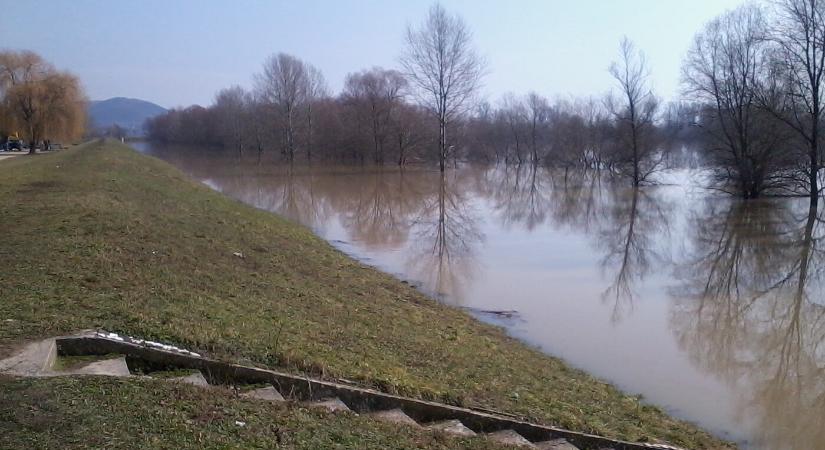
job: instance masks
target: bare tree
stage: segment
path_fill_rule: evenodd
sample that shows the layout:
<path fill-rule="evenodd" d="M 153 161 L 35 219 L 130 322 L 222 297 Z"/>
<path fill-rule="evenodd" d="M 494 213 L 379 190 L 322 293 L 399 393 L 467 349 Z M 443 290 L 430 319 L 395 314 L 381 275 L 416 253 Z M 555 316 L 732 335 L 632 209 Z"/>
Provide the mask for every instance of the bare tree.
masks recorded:
<path fill-rule="evenodd" d="M 580 110 L 584 121 L 584 126 L 587 131 L 585 139 L 585 153 L 583 159 L 583 163 L 586 169 L 591 168 L 602 169 L 604 164 L 604 157 L 606 142 L 609 136 L 609 113 L 605 110 L 603 102 L 593 98 L 588 98 L 582 101 Z"/>
<path fill-rule="evenodd" d="M 268 57 L 264 65 L 263 73 L 257 76 L 258 89 L 262 98 L 277 108 L 280 116 L 280 125 L 282 137 L 282 154 L 290 161 L 294 160 L 297 145 L 296 139 L 300 108 L 306 102 L 307 70 L 305 65 L 299 58 L 282 53 Z"/>
<path fill-rule="evenodd" d="M 449 153 L 447 132 L 451 122 L 466 112 L 471 99 L 477 90 L 484 72 L 485 64 L 472 47 L 470 30 L 459 16 L 450 16 L 440 4 L 435 4 L 430 9 L 427 18 L 419 29 L 408 27 L 406 35 L 407 49 L 401 60 L 402 65 L 409 78 L 418 89 L 423 103 L 437 118 L 439 129 L 438 155 L 440 170 L 444 172 Z"/>
<path fill-rule="evenodd" d="M 589 140 L 593 130 L 589 129 L 585 120 L 579 113 L 579 105 L 566 101 L 559 100 L 554 106 L 551 121 L 553 139 L 550 149 L 547 163 L 556 167 L 564 169 L 564 175 L 566 179 L 571 170 L 586 168 Z"/>
<path fill-rule="evenodd" d="M 236 149 L 239 159 L 243 158 L 244 148 L 243 122 L 246 118 L 245 116 L 247 95 L 243 88 L 239 86 L 235 86 L 218 91 L 216 95 L 213 108 L 218 117 L 218 126 L 224 145 Z"/>
<path fill-rule="evenodd" d="M 398 166 L 403 167 L 407 162 L 412 152 L 427 140 L 428 136 L 426 124 L 426 114 L 418 106 L 407 104 L 402 102 L 393 116 L 391 127 L 394 132 L 397 144 L 398 155 L 397 162 Z"/>
<path fill-rule="evenodd" d="M 306 74 L 305 98 L 306 118 L 306 140 L 305 144 L 307 161 L 311 161 L 314 147 L 315 105 L 329 95 L 328 89 L 325 78 L 319 69 L 309 64 L 305 64 Z"/>
<path fill-rule="evenodd" d="M 373 152 L 373 161 L 378 164 L 385 164 L 385 144 L 391 132 L 391 125 L 397 114 L 403 99 L 403 90 L 406 86 L 406 79 L 397 71 L 378 68 L 373 69 L 348 75 L 346 80 L 342 98 L 347 105 L 354 109 L 356 117 L 367 123 L 366 128 L 370 130 Z"/>
<path fill-rule="evenodd" d="M 762 78 L 768 68 L 769 62 L 766 49 L 767 24 L 761 9 L 757 6 L 750 4 L 724 14 L 711 22 L 696 37 L 684 65 L 683 76 L 686 91 L 696 100 L 703 103 L 699 124 L 708 140 L 707 153 L 721 190 L 732 182 L 737 192 L 746 199 L 759 197 L 763 191 L 779 187 L 783 184 L 784 154 L 781 142 L 784 135 L 778 122 L 761 108 L 759 98 L 769 98 L 760 94 Z"/>
<path fill-rule="evenodd" d="M 813 204 L 817 203 L 820 189 L 818 179 L 821 166 L 822 153 L 820 147 L 822 136 L 823 107 L 825 102 L 822 84 L 825 72 L 825 3 L 821 0 L 782 0 L 778 2 L 779 18 L 774 30 L 774 42 L 778 43 L 779 51 L 778 65 L 786 94 L 784 108 L 770 108 L 794 130 L 805 144 L 807 164 L 806 176 L 807 186 Z"/>
<path fill-rule="evenodd" d="M 508 133 L 511 137 L 512 147 L 517 163 L 520 164 L 524 161 L 523 150 L 523 145 L 527 139 L 526 137 L 528 117 L 528 113 L 527 109 L 522 101 L 512 93 L 505 95 L 501 101 L 501 106 L 499 110 L 502 118 L 507 127 Z"/>
<path fill-rule="evenodd" d="M 246 107 L 242 119 L 244 139 L 251 147 L 255 148 L 257 156 L 256 160 L 257 164 L 261 163 L 264 151 L 268 144 L 273 140 L 272 131 L 274 131 L 270 125 L 273 121 L 271 118 L 273 114 L 271 105 L 266 102 L 253 92 L 247 92 L 245 96 L 244 103 Z"/>
<path fill-rule="evenodd" d="M 650 89 L 648 81 L 650 70 L 644 54 L 638 50 L 628 38 L 624 38 L 620 45 L 620 60 L 611 64 L 609 71 L 620 87 L 621 103 L 610 101 L 610 108 L 616 121 L 624 145 L 619 150 L 619 167 L 625 173 L 629 171 L 634 186 L 638 186 L 648 178 L 659 165 L 651 159 L 656 148 L 651 143 L 654 127 L 654 119 L 658 106 L 658 100 Z M 630 155 L 623 155 L 627 149 Z M 629 164 L 630 168 L 625 167 Z"/>
<path fill-rule="evenodd" d="M 541 142 L 544 130 L 547 124 L 550 109 L 547 99 L 534 92 L 530 92 L 527 96 L 526 103 L 530 125 L 530 137 L 531 161 L 534 165 L 538 164 L 539 158 L 539 146 Z"/>

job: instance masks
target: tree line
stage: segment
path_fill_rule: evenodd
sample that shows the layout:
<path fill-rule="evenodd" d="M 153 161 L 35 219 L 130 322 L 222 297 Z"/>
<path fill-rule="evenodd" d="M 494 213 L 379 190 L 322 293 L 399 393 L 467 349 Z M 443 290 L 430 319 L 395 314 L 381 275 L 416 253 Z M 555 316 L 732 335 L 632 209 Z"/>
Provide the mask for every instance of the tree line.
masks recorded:
<path fill-rule="evenodd" d="M 487 67 L 473 47 L 471 31 L 459 16 L 449 14 L 439 5 L 434 5 L 422 24 L 407 29 L 399 70 L 376 67 L 347 75 L 342 92 L 332 96 L 319 69 L 287 53 L 274 55 L 265 62 L 250 91 L 236 86 L 219 91 L 212 106 L 175 109 L 146 123 L 150 138 L 160 141 L 218 146 L 243 157 L 276 154 L 282 159 L 349 161 L 404 165 L 414 161 L 437 161 L 441 170 L 462 160 L 533 164 L 559 168 L 603 170 L 628 179 L 635 187 L 652 181 L 655 172 L 673 164 L 689 150 L 711 174 L 710 186 L 747 199 L 770 194 L 806 194 L 815 202 L 821 192 L 823 79 L 825 67 L 825 7 L 820 0 L 781 0 L 767 7 L 749 3 L 720 15 L 698 32 L 683 65 L 684 101 L 666 104 L 651 90 L 649 64 L 643 52 L 626 39 L 621 42 L 617 60 L 608 67 L 616 87 L 607 95 L 583 99 L 549 99 L 534 92 L 524 95 L 506 94 L 494 105 L 477 97 Z"/>
<path fill-rule="evenodd" d="M 86 98 L 78 78 L 71 73 L 60 71 L 37 54 L 29 51 L 0 51 L 0 143 L 5 143 L 9 137 L 16 137 L 29 143 L 29 153 L 34 153 L 38 144 L 55 140 L 73 140 L 82 137 L 86 127 Z"/>
<path fill-rule="evenodd" d="M 400 70 L 375 67 L 347 75 L 341 92 L 332 96 L 319 69 L 293 55 L 275 54 L 266 60 L 250 91 L 235 86 L 218 91 L 212 105 L 175 109 L 146 123 L 149 137 L 158 141 L 219 146 L 243 158 L 249 156 L 260 159 L 273 148 L 280 159 L 351 161 L 404 165 L 412 161 L 437 161 L 441 170 L 461 159 L 554 165 L 568 169 L 581 166 L 610 169 L 618 173 L 630 174 L 635 185 L 643 183 L 660 163 L 660 130 L 652 120 L 659 104 L 647 86 L 647 67 L 643 55 L 628 41 L 624 41 L 622 59 L 610 68 L 620 83 L 636 83 L 629 96 L 616 96 L 607 107 L 601 99 L 552 101 L 532 91 L 525 96 L 506 95 L 495 107 L 476 98 L 487 65 L 473 48 L 469 29 L 460 17 L 448 14 L 440 5 L 434 5 L 422 25 L 408 28 Z M 632 152 L 617 144 L 626 135 L 632 145 Z M 624 80 L 618 72 L 628 70 L 640 79 Z"/>

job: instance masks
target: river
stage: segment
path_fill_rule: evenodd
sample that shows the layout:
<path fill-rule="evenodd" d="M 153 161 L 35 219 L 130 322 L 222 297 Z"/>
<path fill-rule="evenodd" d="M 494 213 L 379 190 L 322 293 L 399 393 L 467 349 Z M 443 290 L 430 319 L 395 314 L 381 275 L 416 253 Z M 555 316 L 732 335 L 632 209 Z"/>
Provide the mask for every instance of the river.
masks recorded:
<path fill-rule="evenodd" d="M 823 213 L 809 208 L 807 199 L 767 199 L 747 203 L 702 189 L 700 173 L 687 170 L 663 173 L 661 185 L 635 190 L 595 173 L 565 173 L 542 168 L 466 165 L 443 174 L 426 168 L 362 167 L 320 165 L 287 167 L 212 157 L 205 151 L 138 144 L 137 148 L 166 160 L 216 190 L 245 203 L 285 216 L 306 226 L 350 256 L 411 282 L 432 296 L 506 328 L 509 333 L 671 413 L 749 449 L 825 449 L 825 258 Z"/>

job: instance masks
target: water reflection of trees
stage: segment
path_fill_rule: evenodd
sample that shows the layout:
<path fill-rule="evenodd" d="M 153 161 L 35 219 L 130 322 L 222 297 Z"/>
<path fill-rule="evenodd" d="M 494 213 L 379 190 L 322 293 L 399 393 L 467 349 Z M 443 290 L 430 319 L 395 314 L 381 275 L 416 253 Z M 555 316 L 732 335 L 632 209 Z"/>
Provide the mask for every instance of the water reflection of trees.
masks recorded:
<path fill-rule="evenodd" d="M 227 169 L 222 165 L 197 167 L 191 163 L 188 167 L 219 190 L 248 204 L 279 214 L 320 231 L 336 217 L 351 238 L 370 251 L 403 251 L 407 269 L 413 278 L 423 283 L 424 289 L 449 301 L 461 302 L 463 289 L 478 267 L 474 255 L 482 238 L 478 223 L 480 219 L 470 204 L 476 193 L 473 187 L 483 185 L 483 170 L 452 171 L 446 174 L 427 170 L 396 170 L 379 168 L 309 167 L 286 167 Z"/>
<path fill-rule="evenodd" d="M 538 167 L 496 167 L 488 177 L 488 184 L 495 187 L 489 192 L 494 208 L 505 226 L 519 225 L 533 231 L 537 226 L 548 222 L 554 226 L 575 232 L 583 232 L 592 239 L 593 246 L 601 256 L 600 265 L 608 283 L 603 298 L 613 304 L 613 320 L 619 320 L 626 309 L 632 309 L 636 285 L 645 279 L 654 263 L 665 259 L 664 239 L 668 234 L 672 204 L 661 197 L 659 188 L 628 189 L 604 177 L 597 171 L 583 171 L 575 173 L 544 170 Z"/>
<path fill-rule="evenodd" d="M 550 206 L 547 187 L 548 172 L 546 168 L 530 165 L 504 165 L 496 168 L 492 173 L 498 176 L 489 177 L 489 193 L 493 201 L 493 208 L 498 211 L 505 225 L 520 225 L 531 231 L 547 220 L 547 213 Z"/>
<path fill-rule="evenodd" d="M 408 267 L 423 280 L 432 291 L 440 296 L 446 296 L 458 302 L 463 302 L 463 288 L 472 277 L 477 268 L 475 253 L 477 245 L 484 238 L 478 226 L 478 218 L 470 203 L 469 193 L 462 189 L 468 183 L 460 178 L 471 173 L 439 173 L 435 191 L 425 199 L 424 206 L 416 219 L 415 239 L 408 260 Z"/>
<path fill-rule="evenodd" d="M 629 191 L 612 190 L 612 199 L 606 210 L 606 225 L 599 230 L 597 246 L 601 249 L 604 256 L 600 262 L 605 273 L 613 274 L 608 277 L 611 281 L 603 296 L 607 300 L 613 302 L 613 320 L 619 320 L 626 309 L 632 309 L 635 294 L 634 285 L 642 281 L 650 272 L 653 263 L 664 261 L 661 240 L 668 235 L 670 204 L 657 197 L 656 191 L 646 191 L 636 188 Z"/>
<path fill-rule="evenodd" d="M 336 217 L 352 239 L 372 251 L 401 251 L 405 253 L 407 270 L 430 291 L 461 302 L 462 289 L 478 269 L 476 254 L 482 235 L 479 226 L 480 217 L 472 204 L 476 201 L 487 201 L 503 225 L 538 232 L 540 227 L 547 224 L 590 236 L 594 247 L 602 255 L 601 266 L 608 281 L 604 299 L 612 303 L 616 320 L 632 305 L 635 286 L 648 275 L 652 263 L 660 259 L 660 244 L 668 226 L 668 203 L 663 201 L 654 187 L 634 191 L 602 179 L 599 172 L 562 173 L 531 165 L 483 167 L 466 167 L 441 176 L 438 172 L 425 170 L 394 170 L 382 168 L 310 167 L 239 167 L 196 160 L 184 165 L 201 178 L 213 179 L 216 187 L 229 195 L 260 208 L 275 212 L 317 230 L 322 230 Z"/>
<path fill-rule="evenodd" d="M 798 209 L 799 204 L 787 201 L 721 203 L 715 198 L 692 217 L 692 256 L 678 271 L 680 283 L 674 290 L 675 305 L 670 322 L 679 342 L 696 365 L 732 384 L 743 382 L 750 387 L 742 391 L 738 406 L 740 416 L 754 421 L 759 446 L 766 448 L 821 449 L 825 440 L 825 321 L 822 239 L 825 235 L 825 226 L 817 209 Z"/>
<path fill-rule="evenodd" d="M 427 187 L 417 176 L 405 176 L 404 171 L 390 172 L 379 170 L 374 172 L 354 174 L 347 177 L 346 184 L 331 186 L 326 190 L 328 195 L 336 197 L 336 209 L 341 216 L 342 225 L 349 231 L 352 238 L 374 249 L 397 249 L 408 241 L 413 218 L 422 209 Z"/>
<path fill-rule="evenodd" d="M 312 227 L 320 226 L 328 219 L 333 212 L 333 206 L 323 194 L 319 185 L 322 181 L 316 178 L 312 172 L 291 168 L 280 168 L 277 172 L 269 176 L 262 176 L 240 173 L 214 179 L 217 188 L 223 192 L 243 202 L 265 210 L 275 212 L 296 222 Z"/>

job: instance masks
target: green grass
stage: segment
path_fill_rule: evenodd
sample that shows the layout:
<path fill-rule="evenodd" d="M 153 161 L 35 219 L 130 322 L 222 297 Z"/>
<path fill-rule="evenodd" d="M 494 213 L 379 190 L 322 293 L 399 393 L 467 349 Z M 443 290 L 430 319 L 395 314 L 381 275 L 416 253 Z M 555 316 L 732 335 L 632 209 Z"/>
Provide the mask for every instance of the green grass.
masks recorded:
<path fill-rule="evenodd" d="M 54 362 L 53 368 L 58 371 L 68 371 L 81 368 L 91 363 L 114 358 L 122 355 L 111 354 L 107 355 L 95 355 L 73 356 L 58 356 Z"/>
<path fill-rule="evenodd" d="M 0 346 L 34 338 L 98 327 L 125 334 L 173 343 L 214 357 L 332 378 L 345 378 L 389 392 L 505 411 L 557 426 L 635 441 L 661 440 L 693 448 L 718 448 L 724 444 L 696 427 L 669 417 L 665 413 L 511 338 L 498 328 L 483 324 L 459 310 L 441 305 L 391 277 L 350 259 L 301 226 L 227 198 L 191 180 L 168 164 L 139 154 L 119 144 L 97 142 L 54 154 L 15 158 L 0 162 L 0 229 L 3 234 L 0 318 Z"/>

